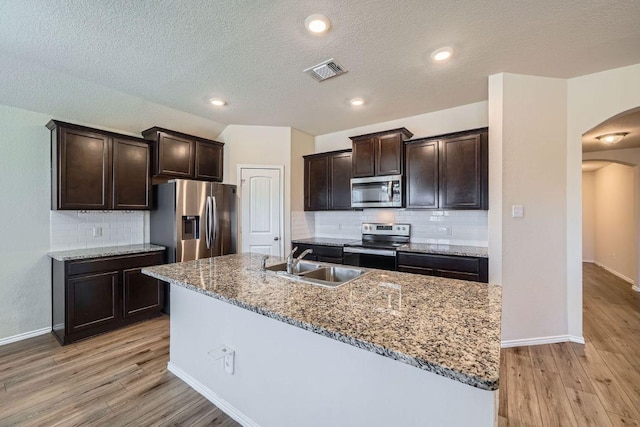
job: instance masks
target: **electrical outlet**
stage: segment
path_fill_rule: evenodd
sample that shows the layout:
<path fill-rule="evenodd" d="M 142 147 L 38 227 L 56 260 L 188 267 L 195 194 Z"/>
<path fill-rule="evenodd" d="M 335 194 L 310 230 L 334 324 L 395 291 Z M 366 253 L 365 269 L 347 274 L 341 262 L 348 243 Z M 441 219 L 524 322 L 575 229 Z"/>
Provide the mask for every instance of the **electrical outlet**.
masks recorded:
<path fill-rule="evenodd" d="M 223 365 L 225 372 L 232 375 L 234 373 L 235 359 L 235 351 L 225 346 L 222 346 L 208 352 L 209 357 L 215 360 L 223 359 Z"/>
<path fill-rule="evenodd" d="M 439 234 L 447 235 L 451 235 L 452 233 L 452 228 L 449 226 L 440 226 L 442 227 L 438 227 L 438 230 Z"/>
<path fill-rule="evenodd" d="M 101 237 L 102 235 L 102 227 L 93 227 L 93 237 Z"/>

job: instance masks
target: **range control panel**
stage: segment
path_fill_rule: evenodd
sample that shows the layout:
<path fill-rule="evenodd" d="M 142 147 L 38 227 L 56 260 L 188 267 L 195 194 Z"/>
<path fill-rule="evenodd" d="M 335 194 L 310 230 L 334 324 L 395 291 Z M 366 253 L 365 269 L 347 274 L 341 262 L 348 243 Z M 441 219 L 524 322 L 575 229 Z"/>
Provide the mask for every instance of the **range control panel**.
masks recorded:
<path fill-rule="evenodd" d="M 387 223 L 383 224 L 379 223 L 362 223 L 361 230 L 363 235 L 375 235 L 398 236 L 410 236 L 410 224 L 399 224 Z"/>

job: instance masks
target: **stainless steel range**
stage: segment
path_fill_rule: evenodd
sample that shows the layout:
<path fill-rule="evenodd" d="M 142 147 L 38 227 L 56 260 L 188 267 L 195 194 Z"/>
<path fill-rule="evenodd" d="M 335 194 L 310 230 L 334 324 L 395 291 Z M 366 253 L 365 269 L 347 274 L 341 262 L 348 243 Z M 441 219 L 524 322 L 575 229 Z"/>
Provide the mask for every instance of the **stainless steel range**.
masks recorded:
<path fill-rule="evenodd" d="M 410 240 L 410 224 L 376 223 L 363 223 L 361 227 L 362 235 L 362 240 L 358 242 L 353 242 L 345 245 L 343 249 L 344 255 L 344 264 L 363 267 L 391 270 L 397 270 L 396 253 L 397 249 L 407 244 Z"/>

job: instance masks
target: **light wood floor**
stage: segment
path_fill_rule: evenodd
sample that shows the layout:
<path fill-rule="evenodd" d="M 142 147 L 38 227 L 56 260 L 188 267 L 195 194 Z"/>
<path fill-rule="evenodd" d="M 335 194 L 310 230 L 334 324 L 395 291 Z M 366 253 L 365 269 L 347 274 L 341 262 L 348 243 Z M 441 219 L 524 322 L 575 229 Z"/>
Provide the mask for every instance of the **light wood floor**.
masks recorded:
<path fill-rule="evenodd" d="M 235 422 L 165 369 L 168 359 L 168 318 L 163 317 L 61 348 L 50 334 L 0 347 L 0 426 L 15 425 L 67 426 L 86 425 L 124 426 L 131 425 L 238 426 Z M 585 346 L 567 343 L 506 349 L 502 353 L 499 419 L 502 426 L 640 426 L 640 295 L 632 291 L 629 284 L 591 264 L 584 264 L 584 332 L 587 342 Z"/>
<path fill-rule="evenodd" d="M 76 426 L 80 425 L 103 426 L 148 426 L 152 425 L 217 426 L 235 426 L 239 425 L 216 407 L 167 370 L 169 339 L 169 318 L 165 316 L 63 347 L 59 345 L 50 334 L 0 347 L 0 426 Z"/>
<path fill-rule="evenodd" d="M 593 264 L 583 264 L 583 278 L 584 334 L 587 345 L 567 343 L 503 349 L 500 378 L 500 426 L 640 426 L 640 295 L 631 290 L 631 285 Z"/>

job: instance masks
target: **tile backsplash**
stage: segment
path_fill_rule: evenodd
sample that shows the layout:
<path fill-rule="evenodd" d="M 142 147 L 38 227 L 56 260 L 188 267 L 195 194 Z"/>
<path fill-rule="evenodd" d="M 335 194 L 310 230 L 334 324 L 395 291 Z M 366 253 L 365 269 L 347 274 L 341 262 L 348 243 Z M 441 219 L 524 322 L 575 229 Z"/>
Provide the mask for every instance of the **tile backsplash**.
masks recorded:
<path fill-rule="evenodd" d="M 50 247 L 51 251 L 124 245 L 145 243 L 145 225 L 147 214 L 143 211 L 50 211 Z M 99 228 L 101 236 L 94 237 L 94 231 L 95 227 Z"/>
<path fill-rule="evenodd" d="M 362 236 L 360 227 L 363 222 L 390 222 L 411 224 L 411 241 L 417 243 L 428 243 L 449 244 L 488 247 L 488 211 L 444 211 L 392 209 L 366 209 L 361 211 L 327 212 L 315 212 L 313 224 L 315 229 L 314 237 L 358 239 Z"/>
<path fill-rule="evenodd" d="M 292 240 L 299 239 L 309 238 L 315 236 L 315 212 L 293 211 L 291 213 L 291 236 Z"/>

